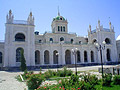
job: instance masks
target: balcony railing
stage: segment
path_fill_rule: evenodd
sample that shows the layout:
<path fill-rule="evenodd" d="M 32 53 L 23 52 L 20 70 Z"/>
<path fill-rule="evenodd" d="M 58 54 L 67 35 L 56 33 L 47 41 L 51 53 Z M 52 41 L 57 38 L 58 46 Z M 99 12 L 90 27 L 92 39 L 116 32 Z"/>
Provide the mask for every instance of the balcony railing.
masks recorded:
<path fill-rule="evenodd" d="M 61 44 L 74 45 L 87 45 L 89 43 L 83 43 L 81 44 L 77 42 L 76 43 L 66 42 L 43 42 L 35 41 L 35 44 Z"/>
<path fill-rule="evenodd" d="M 43 34 L 50 33 L 54 33 L 51 31 L 45 31 L 45 33 Z M 77 34 L 73 32 L 69 32 L 66 34 L 72 34 L 76 35 Z M 61 32 L 60 34 L 62 34 Z M 63 33 L 64 33 L 64 32 L 63 31 Z"/>
<path fill-rule="evenodd" d="M 15 41 L 21 42 L 25 42 L 25 39 L 16 39 Z"/>

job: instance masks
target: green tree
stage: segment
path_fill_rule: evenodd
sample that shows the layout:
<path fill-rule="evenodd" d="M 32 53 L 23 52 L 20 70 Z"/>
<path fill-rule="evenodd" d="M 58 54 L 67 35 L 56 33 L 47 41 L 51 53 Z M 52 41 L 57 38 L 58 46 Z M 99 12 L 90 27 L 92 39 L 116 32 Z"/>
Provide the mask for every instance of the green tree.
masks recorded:
<path fill-rule="evenodd" d="M 21 62 L 21 66 L 20 67 L 21 71 L 25 71 L 27 69 L 26 65 L 26 61 L 24 57 L 24 50 L 22 48 L 21 52 L 21 56 L 20 60 Z"/>

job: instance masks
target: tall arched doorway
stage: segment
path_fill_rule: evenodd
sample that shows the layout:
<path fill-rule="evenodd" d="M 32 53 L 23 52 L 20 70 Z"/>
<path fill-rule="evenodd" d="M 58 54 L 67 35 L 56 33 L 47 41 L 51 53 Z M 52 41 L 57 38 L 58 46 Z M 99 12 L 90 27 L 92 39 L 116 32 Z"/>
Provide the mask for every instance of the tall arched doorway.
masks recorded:
<path fill-rule="evenodd" d="M 80 63 L 81 62 L 80 57 L 80 51 L 77 51 L 77 63 Z"/>
<path fill-rule="evenodd" d="M 87 62 L 88 61 L 87 56 L 87 51 L 84 51 L 84 62 Z"/>
<path fill-rule="evenodd" d="M 57 55 L 58 51 L 55 50 L 53 53 L 53 62 L 54 64 L 58 64 L 58 53 Z"/>
<path fill-rule="evenodd" d="M 111 61 L 110 49 L 107 49 L 107 56 L 106 54 L 107 58 L 107 61 Z"/>
<path fill-rule="evenodd" d="M 2 52 L 0 52 L 0 63 L 2 63 Z"/>
<path fill-rule="evenodd" d="M 95 52 L 91 51 L 91 62 L 94 62 L 94 53 Z"/>
<path fill-rule="evenodd" d="M 49 51 L 47 49 L 44 53 L 44 64 L 49 64 Z"/>
<path fill-rule="evenodd" d="M 36 50 L 35 53 L 35 64 L 40 64 L 40 51 Z"/>
<path fill-rule="evenodd" d="M 66 50 L 65 53 L 65 60 L 66 64 L 71 64 L 71 54 L 70 50 Z"/>
<path fill-rule="evenodd" d="M 20 62 L 21 54 L 21 50 L 23 50 L 23 48 L 17 48 L 16 51 L 16 62 Z"/>

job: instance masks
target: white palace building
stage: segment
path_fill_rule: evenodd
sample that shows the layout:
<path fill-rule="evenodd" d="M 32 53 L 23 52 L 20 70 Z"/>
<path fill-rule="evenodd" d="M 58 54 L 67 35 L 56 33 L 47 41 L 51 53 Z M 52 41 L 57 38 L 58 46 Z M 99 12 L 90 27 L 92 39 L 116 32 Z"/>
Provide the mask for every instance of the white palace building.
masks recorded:
<path fill-rule="evenodd" d="M 26 21 L 18 20 L 14 20 L 12 13 L 11 9 L 6 17 L 6 18 L 5 29 L 6 27 L 5 34 L 5 40 L 4 42 L 0 42 L 0 67 L 19 67 L 21 63 L 20 62 L 21 53 L 19 52 L 23 49 L 24 50 L 24 54 L 27 66 L 46 66 L 51 65 L 49 66 L 61 65 L 74 64 L 85 65 L 90 64 L 88 65 L 95 64 L 101 64 L 101 62 L 100 45 L 102 48 L 102 56 L 103 64 L 112 63 L 117 63 L 120 59 L 120 35 L 117 40 L 116 42 L 114 28 L 111 24 L 111 22 L 109 22 L 109 28 L 103 28 L 102 24 L 101 26 L 100 24 L 100 20 L 98 20 L 98 27 L 97 25 L 95 30 L 91 30 L 91 25 L 89 25 L 88 36 L 86 37 L 77 36 L 77 34 L 68 32 L 68 21 L 63 16 L 62 17 L 58 11 L 58 17 L 53 18 L 52 25 L 51 23 L 52 32 L 46 32 L 43 34 L 39 34 L 39 32 L 35 32 L 34 18 L 31 11 L 30 13 L 27 20 Z M 74 53 L 72 52 L 75 51 Z"/>

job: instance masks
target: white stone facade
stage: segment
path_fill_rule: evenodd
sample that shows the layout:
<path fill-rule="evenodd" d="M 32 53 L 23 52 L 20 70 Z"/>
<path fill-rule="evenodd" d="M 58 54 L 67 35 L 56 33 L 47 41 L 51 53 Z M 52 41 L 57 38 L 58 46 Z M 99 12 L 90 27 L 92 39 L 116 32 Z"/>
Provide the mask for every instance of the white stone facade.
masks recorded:
<path fill-rule="evenodd" d="M 118 58 L 118 62 L 120 62 L 120 35 L 119 35 L 116 40 L 118 41 L 116 41 L 117 47 L 117 52 Z"/>
<path fill-rule="evenodd" d="M 67 20 L 58 13 L 58 16 L 54 18 L 53 19 L 51 26 L 52 28 L 52 32 L 46 32 L 43 34 L 39 34 L 39 32 L 35 32 L 34 27 L 34 17 L 32 16 L 32 12 L 30 12 L 30 14 L 27 20 L 27 21 L 15 20 L 10 9 L 9 13 L 6 18 L 6 23 L 5 28 L 6 26 L 5 38 L 5 42 L 1 42 L 0 45 L 0 51 L 2 54 L 2 63 L 0 63 L 1 68 L 2 67 L 18 67 L 20 64 L 20 50 L 22 49 L 24 50 L 24 54 L 26 61 L 27 66 L 32 66 L 51 65 L 57 65 L 75 64 L 75 55 L 73 55 L 72 50 L 77 48 L 76 57 L 76 63 L 79 64 L 99 64 L 101 63 L 100 54 L 99 48 L 95 44 L 96 42 L 100 44 L 103 47 L 102 54 L 103 63 L 105 64 L 111 62 L 117 62 L 118 60 L 117 50 L 116 45 L 115 34 L 114 29 L 111 25 L 111 21 L 109 24 L 110 28 L 108 29 L 104 28 L 100 25 L 100 21 L 98 21 L 98 25 L 95 30 L 91 30 L 91 25 L 89 25 L 88 36 L 89 37 L 80 37 L 78 36 L 74 33 L 68 33 L 68 26 L 67 28 L 68 23 Z M 103 41 L 107 42 L 106 43 L 104 49 Z"/>

